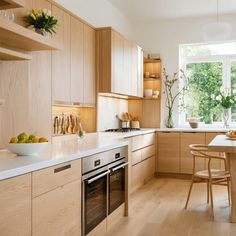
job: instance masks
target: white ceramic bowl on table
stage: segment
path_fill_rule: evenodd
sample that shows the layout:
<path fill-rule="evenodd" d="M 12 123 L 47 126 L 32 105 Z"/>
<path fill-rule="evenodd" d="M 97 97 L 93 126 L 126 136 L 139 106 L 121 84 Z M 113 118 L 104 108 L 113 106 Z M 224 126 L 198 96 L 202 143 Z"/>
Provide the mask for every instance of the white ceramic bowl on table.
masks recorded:
<path fill-rule="evenodd" d="M 48 142 L 44 142 L 40 143 L 8 143 L 6 146 L 7 149 L 13 153 L 18 154 L 16 155 L 23 156 L 36 155 L 42 151 L 48 146 Z"/>

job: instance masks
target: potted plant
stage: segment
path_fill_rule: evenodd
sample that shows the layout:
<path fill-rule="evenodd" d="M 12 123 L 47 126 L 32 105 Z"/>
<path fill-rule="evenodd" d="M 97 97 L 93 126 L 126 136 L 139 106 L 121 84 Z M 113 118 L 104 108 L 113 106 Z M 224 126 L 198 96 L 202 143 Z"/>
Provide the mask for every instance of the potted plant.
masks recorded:
<path fill-rule="evenodd" d="M 235 105 L 236 103 L 236 96 L 232 94 L 231 95 L 231 90 L 228 88 L 224 88 L 226 89 L 221 88 L 220 92 L 218 94 L 214 95 L 212 95 L 212 98 L 215 102 L 215 106 L 221 106 L 223 109 L 223 118 L 224 128 L 228 128 L 229 127 L 229 123 L 230 111 L 231 107 Z"/>
<path fill-rule="evenodd" d="M 169 76 L 164 67 L 163 71 L 164 85 L 164 93 L 166 96 L 166 98 L 165 105 L 168 111 L 167 118 L 165 124 L 167 128 L 172 128 L 174 127 L 173 118 L 173 107 L 176 100 L 181 94 L 182 96 L 181 102 L 183 103 L 184 102 L 183 97 L 184 99 L 184 94 L 187 89 L 187 84 L 186 86 L 187 79 L 183 70 L 180 70 L 181 73 L 180 78 L 183 81 L 182 86 L 179 90 L 179 92 L 176 88 L 177 83 L 179 82 L 178 73 L 174 73 L 172 77 Z M 184 106 L 182 103 L 181 106 Z"/>
<path fill-rule="evenodd" d="M 26 21 L 28 25 L 26 26 L 29 27 L 34 28 L 35 32 L 47 37 L 48 33 L 53 34 L 51 33 L 56 33 L 55 28 L 57 24 L 58 20 L 53 16 L 51 15 L 51 11 L 46 9 L 42 9 L 42 10 L 34 8 L 26 15 L 25 20 Z"/>

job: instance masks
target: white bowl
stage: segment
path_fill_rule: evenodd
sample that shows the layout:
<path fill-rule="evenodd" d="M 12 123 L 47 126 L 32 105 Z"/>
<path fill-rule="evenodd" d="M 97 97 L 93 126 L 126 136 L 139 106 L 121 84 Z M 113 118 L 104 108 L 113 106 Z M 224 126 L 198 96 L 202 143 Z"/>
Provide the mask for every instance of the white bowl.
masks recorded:
<path fill-rule="evenodd" d="M 144 96 L 147 97 L 147 98 L 152 96 L 153 94 L 153 90 L 151 89 L 145 89 L 144 92 Z"/>
<path fill-rule="evenodd" d="M 42 143 L 8 143 L 6 146 L 7 149 L 13 153 L 18 154 L 16 155 L 22 156 L 37 155 L 38 153 L 42 151 L 48 146 L 48 142 L 44 142 Z"/>

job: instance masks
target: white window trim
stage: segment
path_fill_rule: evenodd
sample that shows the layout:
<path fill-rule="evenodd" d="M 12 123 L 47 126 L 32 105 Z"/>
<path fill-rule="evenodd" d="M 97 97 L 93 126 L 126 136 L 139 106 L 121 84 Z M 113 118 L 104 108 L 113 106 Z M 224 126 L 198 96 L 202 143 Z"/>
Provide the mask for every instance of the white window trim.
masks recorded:
<path fill-rule="evenodd" d="M 217 55 L 197 56 L 184 56 L 182 52 L 182 49 L 180 49 L 179 58 L 179 62 L 180 62 L 179 66 L 186 74 L 186 65 L 189 64 L 194 63 L 215 62 L 222 62 L 223 66 L 222 77 L 222 83 L 223 87 L 228 88 L 232 87 L 231 86 L 231 77 L 230 79 L 231 73 L 231 66 L 230 68 L 231 63 L 236 61 L 236 54 L 226 55 Z M 179 115 L 179 127 L 184 127 L 188 126 L 188 122 L 185 119 L 185 112 L 180 112 Z M 218 126 L 222 125 L 222 122 L 214 122 L 211 124 L 206 124 L 202 123 L 202 126 L 208 127 L 211 126 L 211 127 Z M 230 122 L 230 125 L 235 126 L 236 122 Z M 230 121 L 231 119 L 231 113 L 230 115 Z"/>

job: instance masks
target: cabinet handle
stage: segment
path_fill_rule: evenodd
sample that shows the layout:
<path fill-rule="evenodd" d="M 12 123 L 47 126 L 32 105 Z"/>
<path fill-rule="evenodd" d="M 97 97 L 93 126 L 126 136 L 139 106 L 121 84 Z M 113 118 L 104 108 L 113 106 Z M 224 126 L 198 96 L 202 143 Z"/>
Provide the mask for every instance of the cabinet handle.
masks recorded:
<path fill-rule="evenodd" d="M 66 165 L 55 169 L 54 168 L 54 173 L 56 173 L 66 170 L 66 169 L 70 169 L 71 168 L 71 164 Z"/>

